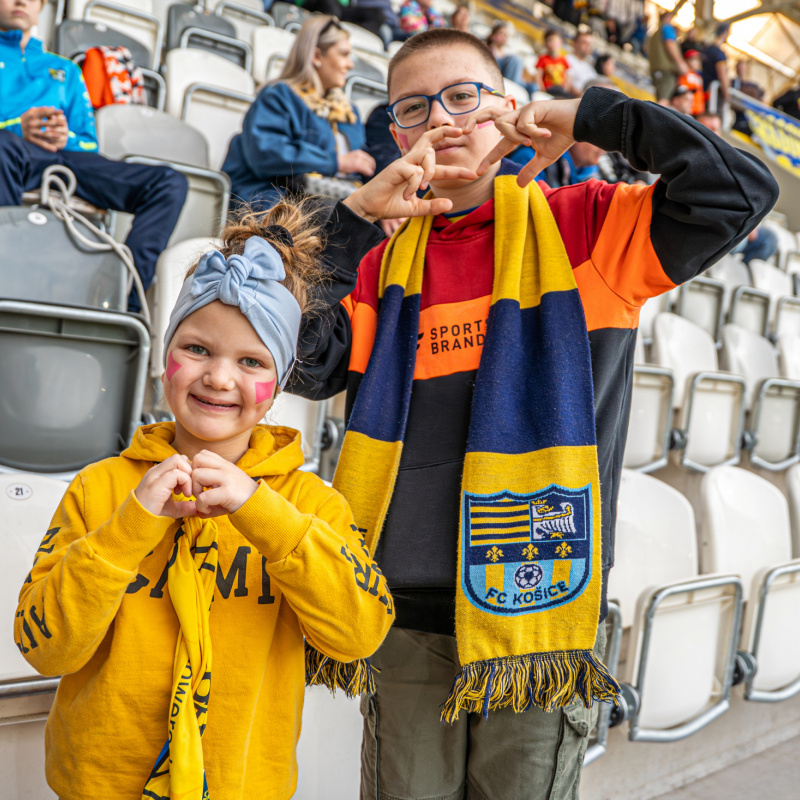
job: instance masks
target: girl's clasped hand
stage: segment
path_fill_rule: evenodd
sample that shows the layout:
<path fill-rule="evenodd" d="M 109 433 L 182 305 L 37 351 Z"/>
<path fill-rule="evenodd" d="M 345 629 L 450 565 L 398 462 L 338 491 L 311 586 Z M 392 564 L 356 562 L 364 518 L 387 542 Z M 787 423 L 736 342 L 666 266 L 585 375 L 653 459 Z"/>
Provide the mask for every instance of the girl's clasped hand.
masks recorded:
<path fill-rule="evenodd" d="M 136 497 L 141 505 L 153 515 L 175 518 L 194 516 L 205 518 L 235 513 L 255 492 L 259 485 L 237 466 L 219 455 L 208 450 L 202 450 L 196 454 L 192 462 L 186 455 L 176 454 L 150 469 L 144 476 L 135 490 Z M 177 493 L 194 500 L 175 500 Z"/>

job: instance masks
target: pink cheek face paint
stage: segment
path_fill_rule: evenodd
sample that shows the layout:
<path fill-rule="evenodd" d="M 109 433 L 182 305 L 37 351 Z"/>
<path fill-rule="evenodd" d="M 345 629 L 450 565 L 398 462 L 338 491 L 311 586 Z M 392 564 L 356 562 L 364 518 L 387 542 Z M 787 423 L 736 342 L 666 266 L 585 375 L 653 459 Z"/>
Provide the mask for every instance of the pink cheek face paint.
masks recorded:
<path fill-rule="evenodd" d="M 256 403 L 259 404 L 272 397 L 275 384 L 275 380 L 265 382 L 255 382 L 255 387 Z"/>
<path fill-rule="evenodd" d="M 167 357 L 166 372 L 166 376 L 167 380 L 171 380 L 177 370 L 182 366 L 174 359 L 172 351 L 170 351 Z"/>
<path fill-rule="evenodd" d="M 406 151 L 410 150 L 408 135 L 403 133 L 398 133 L 397 135 L 400 146 Z"/>
<path fill-rule="evenodd" d="M 475 129 L 481 129 L 494 124 L 495 123 L 491 120 L 478 124 Z"/>

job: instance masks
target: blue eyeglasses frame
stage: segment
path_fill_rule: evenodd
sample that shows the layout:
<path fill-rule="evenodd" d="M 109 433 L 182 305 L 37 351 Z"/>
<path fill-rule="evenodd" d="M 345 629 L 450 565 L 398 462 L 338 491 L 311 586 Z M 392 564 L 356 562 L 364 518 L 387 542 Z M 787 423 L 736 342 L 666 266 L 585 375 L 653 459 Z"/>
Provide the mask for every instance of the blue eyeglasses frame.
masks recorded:
<path fill-rule="evenodd" d="M 400 99 L 391 104 L 387 108 L 387 112 L 394 124 L 403 129 L 407 129 L 424 124 L 428 121 L 432 110 L 434 101 L 438 101 L 441 106 L 449 113 L 455 116 L 472 113 L 480 107 L 480 100 L 474 109 L 469 111 L 453 113 L 449 111 L 443 103 L 442 96 L 445 91 L 456 86 L 465 85 L 469 85 L 477 87 L 479 91 L 483 90 L 495 96 L 502 97 L 506 97 L 503 93 L 491 87 L 484 83 L 475 81 L 461 81 L 446 86 L 436 94 L 432 95 L 417 94 L 408 96 Z M 428 112 L 425 119 L 413 125 L 405 126 L 398 121 L 394 113 L 395 106 L 399 103 L 409 100 L 412 97 L 416 97 L 425 98 L 428 102 Z"/>

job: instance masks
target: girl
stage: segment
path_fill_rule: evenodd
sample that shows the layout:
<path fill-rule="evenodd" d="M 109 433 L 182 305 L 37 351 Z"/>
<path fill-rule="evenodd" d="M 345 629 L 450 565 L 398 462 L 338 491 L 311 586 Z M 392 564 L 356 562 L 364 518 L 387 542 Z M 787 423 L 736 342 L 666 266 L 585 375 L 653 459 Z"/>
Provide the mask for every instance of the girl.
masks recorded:
<path fill-rule="evenodd" d="M 346 501 L 311 473 L 301 471 L 303 456 L 297 431 L 259 424 L 292 371 L 302 314 L 310 305 L 310 287 L 318 278 L 321 239 L 301 205 L 282 203 L 262 217 L 251 212 L 223 231 L 223 249 L 204 255 L 184 283 L 166 333 L 164 392 L 176 422 L 142 426 L 122 455 L 86 467 L 73 480 L 36 555 L 33 568 L 22 589 L 15 621 L 15 643 L 41 674 L 62 677 L 46 730 L 47 782 L 63 800 L 89 800 L 290 798 L 296 786 L 295 748 L 300 729 L 305 661 L 311 683 L 340 684 L 352 694 L 370 687 L 366 658 L 379 646 L 393 619 L 393 605 L 382 576 L 364 549 Z"/>

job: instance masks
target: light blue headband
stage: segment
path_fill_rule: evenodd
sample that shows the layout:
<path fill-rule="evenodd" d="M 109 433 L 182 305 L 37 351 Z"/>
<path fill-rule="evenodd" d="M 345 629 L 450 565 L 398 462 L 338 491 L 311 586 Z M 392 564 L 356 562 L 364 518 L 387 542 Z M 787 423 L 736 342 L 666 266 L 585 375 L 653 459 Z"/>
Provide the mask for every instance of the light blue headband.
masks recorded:
<path fill-rule="evenodd" d="M 294 364 L 302 310 L 291 292 L 278 282 L 286 277 L 283 261 L 276 249 L 264 239 L 252 236 L 246 242 L 243 255 L 232 255 L 226 259 L 218 250 L 203 254 L 194 273 L 185 280 L 166 329 L 164 354 L 165 364 L 169 344 L 179 324 L 192 313 L 216 300 L 240 308 L 274 358 L 279 384 L 283 389 Z"/>

